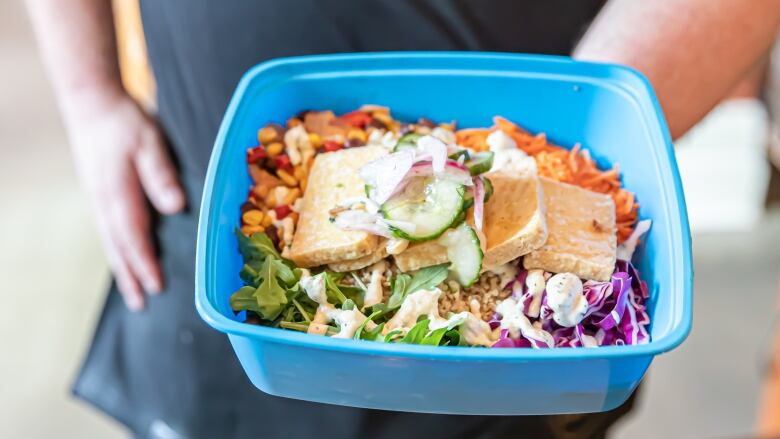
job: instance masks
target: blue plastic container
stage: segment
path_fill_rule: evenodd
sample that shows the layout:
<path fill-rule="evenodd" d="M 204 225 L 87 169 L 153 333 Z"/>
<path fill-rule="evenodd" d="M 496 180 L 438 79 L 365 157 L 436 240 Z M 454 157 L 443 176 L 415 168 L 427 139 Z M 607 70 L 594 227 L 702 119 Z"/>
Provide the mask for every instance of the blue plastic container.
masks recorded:
<path fill-rule="evenodd" d="M 281 59 L 257 65 L 244 75 L 226 111 L 209 165 L 201 209 L 197 249 L 196 306 L 204 321 L 228 336 L 251 382 L 263 392 L 286 397 L 343 405 L 392 410 L 460 414 L 522 415 L 606 411 L 623 403 L 635 389 L 655 355 L 673 349 L 688 336 L 692 319 L 692 275 L 689 231 L 683 194 L 670 138 L 658 104 L 648 82 L 639 73 L 621 66 L 577 62 L 567 58 L 504 54 L 439 52 L 336 55 Z M 604 168 L 619 163 L 625 185 L 639 196 L 641 218 L 652 218 L 653 226 L 635 260 L 651 290 L 652 341 L 646 345 L 596 348 L 524 349 L 496 349 L 453 347 L 435 347 L 342 340 L 240 323 L 229 307 L 229 295 L 241 285 L 238 273 L 242 265 L 233 231 L 239 220 L 239 208 L 250 184 L 245 165 L 245 149 L 256 144 L 256 130 L 267 122 L 282 122 L 302 109 L 329 109 L 344 113 L 366 103 L 389 106 L 397 119 L 414 120 L 421 116 L 440 121 L 457 120 L 461 127 L 491 126 L 493 115 L 503 115 L 533 132 L 544 132 L 557 144 L 570 146 L 580 142 Z"/>

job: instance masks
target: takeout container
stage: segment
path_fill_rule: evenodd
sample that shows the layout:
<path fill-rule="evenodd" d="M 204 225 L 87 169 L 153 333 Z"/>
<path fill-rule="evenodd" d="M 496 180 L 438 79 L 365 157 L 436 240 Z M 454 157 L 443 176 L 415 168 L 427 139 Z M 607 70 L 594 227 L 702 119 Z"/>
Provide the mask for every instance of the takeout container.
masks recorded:
<path fill-rule="evenodd" d="M 325 403 L 390 410 L 459 414 L 521 415 L 608 411 L 624 402 L 636 388 L 655 355 L 674 349 L 690 332 L 692 316 L 692 277 L 690 239 L 685 204 L 671 142 L 658 102 L 647 80 L 636 71 L 620 66 L 579 62 L 559 57 L 480 53 L 416 52 L 314 56 L 281 59 L 263 63 L 249 70 L 240 81 L 223 119 L 209 164 L 201 208 L 197 247 L 196 306 L 203 320 L 219 331 L 226 333 L 250 381 L 262 391 L 275 395 Z M 397 119 L 415 120 L 422 115 L 436 121 L 457 120 L 461 127 L 490 127 L 493 115 L 501 115 L 534 132 L 545 132 L 554 143 L 569 147 L 580 142 L 604 168 L 618 163 L 627 188 L 637 193 L 641 217 L 653 219 L 652 229 L 634 259 L 650 289 L 651 342 L 647 345 L 591 348 L 503 349 L 422 346 L 336 339 L 241 323 L 229 307 L 229 295 L 242 285 L 238 275 L 242 263 L 233 232 L 239 221 L 239 210 L 250 184 L 245 165 L 245 149 L 256 144 L 256 131 L 267 122 L 280 122 L 304 109 L 331 109 L 340 114 L 368 103 L 389 106 Z"/>

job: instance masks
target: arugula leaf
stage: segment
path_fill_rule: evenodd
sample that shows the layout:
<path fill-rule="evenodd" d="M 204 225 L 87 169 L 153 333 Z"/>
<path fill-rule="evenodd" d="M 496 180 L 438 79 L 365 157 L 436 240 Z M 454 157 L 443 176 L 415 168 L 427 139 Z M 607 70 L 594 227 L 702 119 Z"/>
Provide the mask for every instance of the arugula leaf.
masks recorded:
<path fill-rule="evenodd" d="M 401 343 L 416 344 L 420 344 L 428 332 L 428 326 L 430 322 L 427 318 L 416 323 L 409 331 L 399 342 Z"/>
<path fill-rule="evenodd" d="M 385 342 L 389 342 L 393 341 L 394 338 L 396 338 L 402 334 L 403 334 L 403 330 L 399 329 L 394 329 L 386 334 L 383 341 Z"/>
<path fill-rule="evenodd" d="M 288 321 L 282 321 L 278 324 L 281 328 L 294 330 L 302 332 L 308 332 L 309 324 L 305 323 L 301 323 Z M 329 325 L 327 328 L 326 334 L 331 336 L 337 334 L 338 330 Z"/>
<path fill-rule="evenodd" d="M 259 267 L 254 267 L 249 264 L 245 264 L 242 268 L 239 275 L 242 280 L 246 285 L 250 285 L 256 288 L 259 284 L 258 273 Z"/>
<path fill-rule="evenodd" d="M 244 310 L 247 311 L 252 311 L 259 314 L 260 310 L 256 299 L 254 295 L 256 288 L 249 286 L 244 286 L 230 296 L 230 307 L 236 312 Z"/>
<path fill-rule="evenodd" d="M 245 262 L 256 260 L 264 260 L 268 255 L 272 256 L 276 259 L 282 259 L 272 242 L 265 233 L 254 233 L 247 238 L 240 229 L 236 228 L 234 232 L 237 238 L 239 245 L 239 250 Z"/>
<path fill-rule="evenodd" d="M 274 320 L 280 315 L 284 307 L 288 302 L 286 290 L 280 286 L 277 276 L 277 264 L 274 263 L 275 259 L 271 258 L 266 258 L 260 271 L 259 276 L 262 280 L 254 294 L 259 308 L 259 313 L 261 317 L 267 320 Z"/>
<path fill-rule="evenodd" d="M 359 288 L 363 290 L 364 294 L 367 290 L 367 286 L 365 284 L 354 271 L 350 273 L 355 283 Z"/>
<path fill-rule="evenodd" d="M 383 338 L 381 333 L 386 323 L 382 323 L 378 325 L 372 330 L 366 330 L 362 331 L 361 339 L 365 340 L 376 341 L 381 342 Z"/>
<path fill-rule="evenodd" d="M 306 323 L 310 323 L 311 322 L 311 318 L 309 314 L 303 307 L 296 299 L 291 299 L 291 300 L 293 304 L 301 315 Z"/>
<path fill-rule="evenodd" d="M 398 274 L 391 280 L 391 289 L 392 293 L 387 302 L 387 311 L 390 311 L 399 308 L 406 296 L 408 289 L 407 287 L 411 280 L 411 276 L 404 274 Z"/>
<path fill-rule="evenodd" d="M 447 340 L 446 345 L 463 346 L 467 346 L 465 340 L 460 333 L 458 328 L 457 328 L 446 331 L 445 338 L 449 340 Z"/>
<path fill-rule="evenodd" d="M 449 263 L 448 263 L 431 266 L 423 268 L 416 272 L 406 288 L 406 294 L 412 293 L 419 290 L 425 289 L 429 290 L 434 288 L 441 284 L 447 277 L 449 270 Z"/>
<path fill-rule="evenodd" d="M 441 344 L 443 338 L 448 331 L 447 327 L 443 327 L 432 331 L 429 333 L 421 340 L 419 344 L 424 345 L 428 345 L 437 346 Z"/>
<path fill-rule="evenodd" d="M 339 304 L 343 304 L 347 299 L 338 284 L 338 281 L 344 276 L 338 276 L 339 273 L 324 272 L 325 281 L 326 285 L 326 293 L 328 297 L 329 301 L 335 302 Z"/>
<path fill-rule="evenodd" d="M 353 339 L 368 339 L 363 337 L 363 332 L 365 327 L 369 321 L 373 321 L 373 319 L 379 315 L 379 311 L 375 311 L 365 319 L 357 329 L 354 334 Z M 384 324 L 382 324 L 376 327 L 382 326 L 383 328 Z M 376 331 L 369 331 L 370 334 Z M 378 332 L 381 333 L 381 328 Z"/>
<path fill-rule="evenodd" d="M 296 276 L 293 270 L 287 265 L 279 259 L 271 259 L 271 263 L 274 265 L 276 272 L 277 277 L 287 286 L 290 287 L 297 283 L 300 275 Z"/>

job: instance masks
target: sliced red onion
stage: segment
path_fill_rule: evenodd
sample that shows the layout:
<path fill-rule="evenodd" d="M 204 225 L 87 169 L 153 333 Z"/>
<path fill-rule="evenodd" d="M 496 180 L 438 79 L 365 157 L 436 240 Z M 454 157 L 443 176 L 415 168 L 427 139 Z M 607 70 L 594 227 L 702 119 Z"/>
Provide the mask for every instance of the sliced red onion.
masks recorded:
<path fill-rule="evenodd" d="M 387 226 L 379 223 L 380 218 L 378 214 L 364 211 L 354 210 L 348 210 L 339 213 L 335 218 L 334 223 L 336 226 L 344 230 L 361 231 L 367 232 L 376 235 L 383 236 L 388 238 L 393 236 Z"/>
<path fill-rule="evenodd" d="M 379 209 L 379 205 L 375 202 L 367 197 L 362 196 L 358 196 L 345 199 L 339 202 L 337 206 L 349 209 L 356 205 L 362 204 L 366 206 L 366 211 L 370 213 L 376 213 Z"/>
<path fill-rule="evenodd" d="M 483 228 L 484 204 L 485 192 L 484 185 L 483 181 L 481 177 L 473 178 L 474 186 L 474 222 L 477 229 L 480 232 Z"/>
<path fill-rule="evenodd" d="M 444 172 L 445 164 L 447 160 L 447 148 L 446 144 L 436 137 L 428 135 L 429 136 L 424 136 L 418 140 L 417 145 L 422 152 L 428 154 L 431 158 L 434 175 L 440 175 Z"/>
<path fill-rule="evenodd" d="M 412 234 L 416 232 L 417 225 L 411 222 L 398 220 L 393 220 L 382 218 L 378 222 L 386 224 L 402 231 L 406 233 Z"/>
<path fill-rule="evenodd" d="M 373 187 L 372 195 L 373 199 L 377 204 L 381 204 L 388 200 L 396 190 L 397 187 L 404 179 L 414 163 L 415 155 L 412 150 L 403 150 L 398 152 L 385 156 L 379 158 L 363 166 L 360 170 L 360 175 L 364 182 Z"/>

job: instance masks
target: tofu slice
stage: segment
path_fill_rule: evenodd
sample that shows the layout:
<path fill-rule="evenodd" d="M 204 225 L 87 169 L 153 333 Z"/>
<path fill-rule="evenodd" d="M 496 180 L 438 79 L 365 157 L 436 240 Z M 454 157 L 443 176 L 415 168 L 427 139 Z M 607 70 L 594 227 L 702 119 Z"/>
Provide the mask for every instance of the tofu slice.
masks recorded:
<path fill-rule="evenodd" d="M 306 268 L 358 259 L 375 253 L 378 248 L 378 237 L 365 232 L 343 230 L 331 223 L 329 211 L 342 200 L 353 197 L 364 196 L 364 183 L 358 174 L 360 167 L 388 152 L 382 146 L 365 146 L 336 151 L 317 155 L 308 178 L 307 189 L 303 197 L 297 229 L 290 250 L 289 258 L 298 266 Z"/>
<path fill-rule="evenodd" d="M 388 255 L 386 245 L 387 239 L 381 238 L 378 243 L 378 248 L 374 253 L 352 260 L 328 264 L 329 269 L 335 272 L 346 272 L 358 270 L 369 266 L 387 257 Z"/>
<path fill-rule="evenodd" d="M 509 169 L 491 173 L 487 175 L 494 187 L 494 194 L 485 205 L 483 231 L 487 242 L 482 267 L 487 269 L 504 264 L 541 247 L 546 242 L 548 234 L 542 190 L 534 159 L 527 157 L 517 162 L 518 166 Z"/>
<path fill-rule="evenodd" d="M 579 187 L 543 178 L 541 180 L 545 198 L 549 234 L 546 244 L 525 256 L 523 260 L 525 269 L 541 269 L 555 273 L 570 272 L 582 278 L 608 282 L 614 269 L 616 258 L 616 223 L 614 202 L 610 196 L 593 192 Z"/>
<path fill-rule="evenodd" d="M 434 240 L 411 245 L 403 252 L 394 256 L 395 263 L 402 272 L 407 272 L 417 270 L 425 267 L 449 262 L 445 247 L 439 244 L 437 240 Z"/>
<path fill-rule="evenodd" d="M 498 266 L 524 255 L 542 246 L 547 238 L 547 231 L 541 185 L 537 175 L 534 159 L 528 157 L 520 160 L 517 165 L 509 169 L 491 173 L 487 175 L 494 187 L 494 194 L 485 205 L 483 233 L 486 241 L 484 251 L 483 268 L 487 269 Z M 435 240 L 414 245 L 395 257 L 396 264 L 401 271 L 410 271 L 448 261 L 445 248 Z M 469 222 L 473 224 L 473 212 L 469 212 Z"/>

